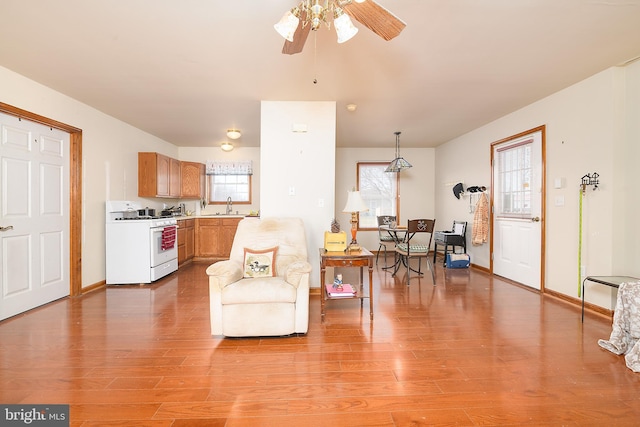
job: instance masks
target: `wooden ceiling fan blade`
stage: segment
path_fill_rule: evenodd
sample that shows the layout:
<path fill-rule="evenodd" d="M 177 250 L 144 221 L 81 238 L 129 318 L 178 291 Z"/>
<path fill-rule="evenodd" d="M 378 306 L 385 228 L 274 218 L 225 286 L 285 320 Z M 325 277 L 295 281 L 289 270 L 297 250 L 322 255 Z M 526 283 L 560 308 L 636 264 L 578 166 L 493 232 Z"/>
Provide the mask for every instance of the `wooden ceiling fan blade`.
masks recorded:
<path fill-rule="evenodd" d="M 286 39 L 282 51 L 283 54 L 290 54 L 288 55 L 296 54 L 302 52 L 310 31 L 311 25 L 302 26 L 306 16 L 306 12 L 303 12 L 298 25 L 294 34 L 292 43 Z"/>
<path fill-rule="evenodd" d="M 399 35 L 406 26 L 406 24 L 389 11 L 372 0 L 367 0 L 361 3 L 352 2 L 343 6 L 344 11 L 353 18 L 387 41 L 392 39 Z"/>

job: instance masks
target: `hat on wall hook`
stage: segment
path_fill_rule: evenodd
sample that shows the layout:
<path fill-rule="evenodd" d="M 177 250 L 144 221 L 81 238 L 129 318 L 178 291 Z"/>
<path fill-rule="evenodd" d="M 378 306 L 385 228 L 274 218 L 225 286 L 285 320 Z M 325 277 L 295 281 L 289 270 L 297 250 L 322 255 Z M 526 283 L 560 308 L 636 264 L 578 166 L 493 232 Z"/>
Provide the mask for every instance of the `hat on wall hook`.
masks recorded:
<path fill-rule="evenodd" d="M 460 199 L 460 194 L 464 193 L 464 188 L 462 183 L 457 183 L 453 188 L 453 192 L 454 196 L 458 199 Z"/>

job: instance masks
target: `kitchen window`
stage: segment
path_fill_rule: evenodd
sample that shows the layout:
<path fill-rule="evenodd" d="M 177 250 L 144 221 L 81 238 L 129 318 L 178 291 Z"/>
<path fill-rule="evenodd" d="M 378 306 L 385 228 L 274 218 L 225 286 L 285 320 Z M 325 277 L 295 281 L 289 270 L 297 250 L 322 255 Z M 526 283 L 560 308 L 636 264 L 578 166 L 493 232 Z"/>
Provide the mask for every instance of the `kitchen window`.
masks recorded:
<path fill-rule="evenodd" d="M 369 230 L 378 229 L 377 216 L 386 215 L 391 215 L 398 216 L 399 208 L 399 194 L 398 190 L 400 181 L 399 173 L 390 173 L 385 171 L 390 162 L 357 162 L 357 184 L 361 196 L 369 208 L 369 211 L 359 213 L 358 226 L 358 230 Z"/>
<path fill-rule="evenodd" d="M 234 204 L 251 204 L 251 175 L 211 175 L 209 179 L 209 187 L 210 191 L 209 198 L 209 203 L 214 204 L 226 204 L 229 196 Z"/>
<path fill-rule="evenodd" d="M 208 195 L 208 203 L 213 204 L 226 204 L 229 198 L 236 204 L 251 204 L 252 188 L 252 165 L 251 161 L 207 161 L 207 170 L 209 194 Z"/>

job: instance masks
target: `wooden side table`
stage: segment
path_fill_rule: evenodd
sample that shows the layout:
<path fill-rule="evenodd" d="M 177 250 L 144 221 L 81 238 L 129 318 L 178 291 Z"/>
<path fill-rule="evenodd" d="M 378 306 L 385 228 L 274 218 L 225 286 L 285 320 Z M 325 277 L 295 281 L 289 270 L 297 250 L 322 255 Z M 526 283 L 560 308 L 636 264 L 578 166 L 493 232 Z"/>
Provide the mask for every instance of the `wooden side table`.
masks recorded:
<path fill-rule="evenodd" d="M 372 276 L 374 259 L 374 255 L 368 250 L 363 248 L 358 252 L 326 252 L 324 248 L 320 248 L 320 275 L 321 297 L 321 318 L 324 322 L 325 310 L 325 304 L 327 300 L 336 299 L 348 299 L 359 298 L 363 307 L 363 298 L 369 298 L 370 308 L 370 319 L 373 320 L 373 283 Z M 352 297 L 332 297 L 327 294 L 325 283 L 325 273 L 327 267 L 360 267 L 360 283 L 356 295 Z M 363 273 L 363 267 L 368 267 L 369 277 L 369 291 L 367 296 L 364 292 Z"/>

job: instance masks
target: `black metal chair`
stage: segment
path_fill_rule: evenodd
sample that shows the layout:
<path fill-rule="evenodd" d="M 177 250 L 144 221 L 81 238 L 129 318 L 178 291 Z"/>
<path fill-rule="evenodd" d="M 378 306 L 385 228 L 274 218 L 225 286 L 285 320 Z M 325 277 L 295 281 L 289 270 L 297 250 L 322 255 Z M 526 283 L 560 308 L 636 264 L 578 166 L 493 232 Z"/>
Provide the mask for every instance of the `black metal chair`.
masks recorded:
<path fill-rule="evenodd" d="M 396 255 L 400 257 L 407 269 L 407 285 L 410 285 L 410 272 L 413 271 L 421 275 L 421 259 L 425 258 L 429 269 L 431 272 L 433 284 L 435 287 L 435 275 L 433 266 L 430 261 L 429 257 L 429 253 L 433 236 L 435 224 L 435 219 L 417 219 L 408 221 L 407 232 L 404 241 L 396 245 Z M 412 269 L 410 265 L 411 258 L 419 258 L 418 270 Z M 428 239 L 422 239 L 418 242 L 418 236 L 424 233 L 428 234 Z M 401 263 L 398 263 L 393 275 L 395 275 Z"/>
<path fill-rule="evenodd" d="M 386 262 L 387 252 L 387 246 L 391 246 L 395 248 L 395 241 L 392 235 L 387 231 L 381 228 L 381 226 L 388 226 L 392 223 L 396 221 L 396 216 L 388 215 L 377 216 L 378 227 L 379 241 L 379 247 L 376 256 L 376 266 L 378 263 L 378 258 L 380 251 L 380 249 L 384 248 L 385 263 L 385 267 L 387 266 Z"/>
<path fill-rule="evenodd" d="M 452 228 L 450 231 L 436 231 L 434 234 L 434 249 L 433 262 L 435 264 L 438 245 L 444 246 L 444 259 L 443 264 L 446 265 L 446 260 L 449 247 L 451 247 L 451 252 L 456 254 L 456 247 L 462 247 L 464 252 L 462 253 L 467 253 L 466 238 L 466 232 L 467 222 L 454 220 Z"/>

